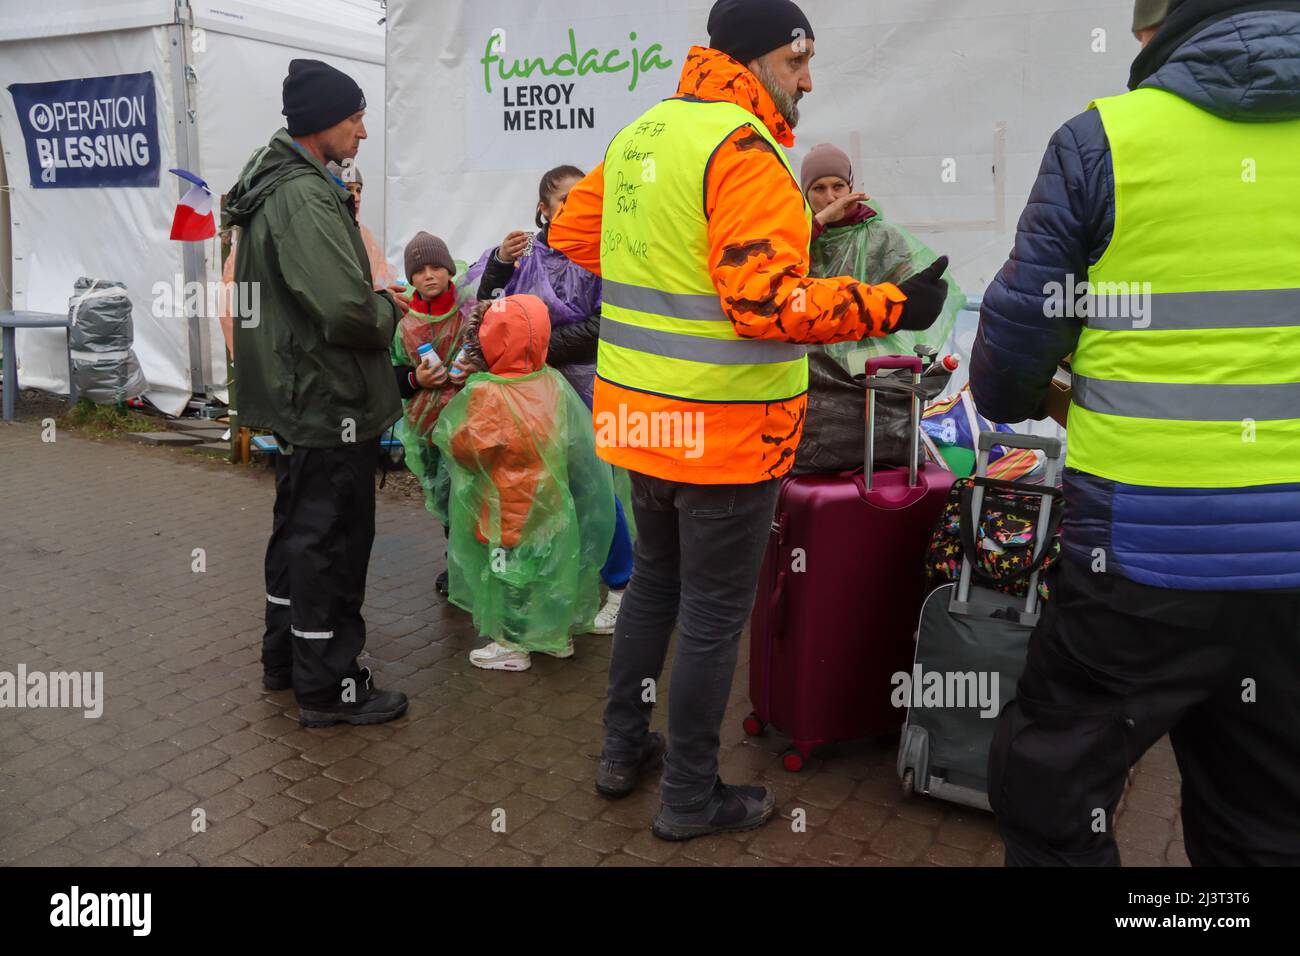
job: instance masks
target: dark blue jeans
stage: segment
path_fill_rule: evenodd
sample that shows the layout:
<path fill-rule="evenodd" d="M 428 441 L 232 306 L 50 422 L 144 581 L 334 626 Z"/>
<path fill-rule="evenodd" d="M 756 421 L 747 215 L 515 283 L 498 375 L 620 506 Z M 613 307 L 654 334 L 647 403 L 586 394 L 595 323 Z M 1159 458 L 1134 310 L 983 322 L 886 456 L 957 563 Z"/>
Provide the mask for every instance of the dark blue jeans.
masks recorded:
<path fill-rule="evenodd" d="M 633 545 L 621 502 L 616 496 L 615 501 L 616 517 L 615 530 L 606 562 L 601 571 L 601 577 L 607 587 L 616 590 L 625 588 L 632 574 L 634 559 Z"/>
<path fill-rule="evenodd" d="M 691 485 L 632 473 L 633 505 L 637 530 L 634 570 L 618 616 L 611 659 L 603 757 L 627 764 L 638 760 L 654 708 L 649 688 L 656 694 L 674 624 L 678 625 L 678 639 L 671 681 L 668 744 L 661 789 L 661 801 L 674 808 L 695 809 L 708 801 L 718 774 L 719 732 L 734 676 L 739 640 L 754 603 L 758 576 L 774 512 L 779 480 L 743 485 Z"/>

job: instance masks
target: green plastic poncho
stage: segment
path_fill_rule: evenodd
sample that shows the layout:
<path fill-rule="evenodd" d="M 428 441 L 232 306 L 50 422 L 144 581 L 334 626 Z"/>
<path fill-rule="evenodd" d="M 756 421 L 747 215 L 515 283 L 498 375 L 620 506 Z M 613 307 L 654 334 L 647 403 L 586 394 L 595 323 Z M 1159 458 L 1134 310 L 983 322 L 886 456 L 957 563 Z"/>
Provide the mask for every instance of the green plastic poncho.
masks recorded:
<path fill-rule="evenodd" d="M 459 386 L 448 383 L 436 389 L 422 390 L 410 399 L 403 401 L 403 415 L 396 424 L 395 433 L 404 446 L 406 466 L 419 481 L 424 492 L 426 508 L 437 517 L 444 526 L 448 525 L 447 506 L 450 482 L 437 448 L 432 443 L 432 433 L 442 411 L 460 390 Z M 397 326 L 391 348 L 393 365 L 419 365 L 418 347 L 425 343 L 432 343 L 440 359 L 449 367 L 463 343 L 465 327 L 469 313 L 477 302 L 478 279 L 467 281 L 467 264 L 456 260 L 456 273 L 452 280 L 455 290 L 455 307 L 441 315 L 428 315 L 412 309 Z"/>
<path fill-rule="evenodd" d="M 516 378 L 480 372 L 470 376 L 464 389 L 443 410 L 432 437 L 450 472 L 450 537 L 448 553 L 450 600 L 471 613 L 480 634 L 510 648 L 529 651 L 559 651 L 567 647 L 571 634 L 589 631 L 600 603 L 600 570 L 606 560 L 613 534 L 613 483 L 610 466 L 596 457 L 591 413 L 558 371 L 544 367 Z"/>
<path fill-rule="evenodd" d="M 811 275 L 815 277 L 849 276 L 871 284 L 886 282 L 897 284 L 933 263 L 938 257 L 933 251 L 906 230 L 887 221 L 878 213 L 864 222 L 846 226 L 830 226 L 813 242 Z M 867 338 L 854 342 L 842 342 L 824 346 L 825 350 L 852 374 L 862 374 L 867 358 L 897 354 L 911 355 L 916 344 L 924 344 L 939 350 L 947 340 L 958 315 L 967 299 L 948 273 L 949 293 L 940 316 L 931 328 L 923 331 L 901 331 L 888 336 Z"/>

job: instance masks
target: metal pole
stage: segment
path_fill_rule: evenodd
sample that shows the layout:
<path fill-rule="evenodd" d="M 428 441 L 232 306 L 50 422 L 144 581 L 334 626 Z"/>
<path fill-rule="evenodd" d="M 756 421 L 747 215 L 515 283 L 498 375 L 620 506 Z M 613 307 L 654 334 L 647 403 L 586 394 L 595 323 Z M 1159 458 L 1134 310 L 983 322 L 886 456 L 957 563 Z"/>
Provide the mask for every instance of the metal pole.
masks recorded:
<path fill-rule="evenodd" d="M 875 403 L 875 391 L 872 385 L 872 376 L 867 376 L 865 453 L 864 460 L 864 489 L 869 492 L 873 489 L 874 455 L 874 425 Z"/>
<path fill-rule="evenodd" d="M 909 487 L 916 487 L 918 483 L 918 458 L 920 450 L 920 430 L 921 402 L 919 389 L 921 384 L 921 372 L 917 371 L 913 375 L 913 384 L 917 391 L 913 393 L 911 405 L 911 436 L 909 466 Z"/>
<path fill-rule="evenodd" d="M 181 13 L 189 8 L 183 0 L 178 0 L 175 23 L 170 27 L 173 125 L 178 166 L 202 176 L 197 133 L 197 114 L 191 103 L 189 76 L 195 75 L 188 62 L 187 30 Z M 192 393 L 206 398 L 208 393 L 207 371 L 210 357 L 205 329 L 207 291 L 202 295 L 195 297 L 183 295 L 188 329 L 188 356 Z M 183 288 L 188 288 L 190 282 L 197 282 L 206 291 L 206 267 L 202 243 L 182 243 Z M 178 180 L 178 199 L 183 196 L 189 185 L 184 180 Z"/>

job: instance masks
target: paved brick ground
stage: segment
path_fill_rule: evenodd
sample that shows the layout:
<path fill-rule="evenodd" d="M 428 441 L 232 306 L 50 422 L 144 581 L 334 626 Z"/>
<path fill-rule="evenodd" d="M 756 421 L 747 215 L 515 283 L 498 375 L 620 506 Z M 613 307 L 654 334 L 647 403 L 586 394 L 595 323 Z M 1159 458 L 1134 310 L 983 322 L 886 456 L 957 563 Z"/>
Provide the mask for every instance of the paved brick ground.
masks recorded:
<path fill-rule="evenodd" d="M 0 713 L 0 863 L 39 865 L 304 865 L 999 865 L 1002 851 L 990 816 L 928 799 L 900 799 L 892 741 L 841 746 L 793 776 L 780 768 L 781 737 L 746 738 L 739 725 L 747 710 L 744 654 L 723 733 L 723 776 L 762 780 L 776 789 L 783 818 L 754 833 L 665 845 L 648 833 L 658 785 L 649 780 L 625 802 L 609 803 L 592 793 L 609 639 L 584 636 L 570 662 L 541 657 L 526 675 L 487 673 L 472 668 L 464 657 L 478 642 L 467 616 L 438 600 L 430 583 L 441 566 L 441 533 L 417 502 L 382 496 L 366 614 L 371 628 L 368 649 L 381 682 L 411 696 L 409 715 L 387 726 L 307 730 L 298 727 L 291 693 L 266 693 L 260 688 L 261 564 L 273 492 L 269 472 L 195 460 L 185 453 L 63 434 L 47 445 L 30 419 L 0 428 L 0 493 L 4 499 L 0 566 L 0 669 L 104 671 L 106 708 L 98 721 L 67 710 L 23 710 Z M 1144 759 L 1116 823 L 1127 864 L 1186 864 L 1178 822 L 1178 778 L 1171 751 L 1164 743 Z M 807 832 L 795 833 L 790 822 L 794 809 L 806 810 Z M 206 550 L 206 572 L 191 570 L 194 548 Z M 206 813 L 207 832 L 192 833 L 193 810 Z M 506 833 L 491 829 L 496 809 L 505 810 Z"/>

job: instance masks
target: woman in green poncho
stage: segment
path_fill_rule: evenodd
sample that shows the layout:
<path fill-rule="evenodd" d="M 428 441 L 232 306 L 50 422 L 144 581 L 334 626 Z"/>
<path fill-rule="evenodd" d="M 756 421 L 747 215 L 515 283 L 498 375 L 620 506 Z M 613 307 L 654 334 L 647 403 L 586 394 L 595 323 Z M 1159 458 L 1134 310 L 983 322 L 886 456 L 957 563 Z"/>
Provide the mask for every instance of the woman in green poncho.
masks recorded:
<path fill-rule="evenodd" d="M 867 194 L 854 191 L 853 169 L 846 153 L 831 144 L 821 144 L 811 149 L 801 165 L 801 186 L 814 214 L 810 275 L 817 277 L 849 276 L 871 284 L 887 282 L 897 284 L 930 265 L 938 256 L 904 229 L 886 221 L 877 210 L 865 204 Z M 852 373 L 860 373 L 867 358 L 893 354 L 910 355 L 919 343 L 939 349 L 948 338 L 959 311 L 965 306 L 965 297 L 949 275 L 949 294 L 939 319 L 926 331 L 901 331 L 892 335 L 830 345 L 823 348 Z"/>

